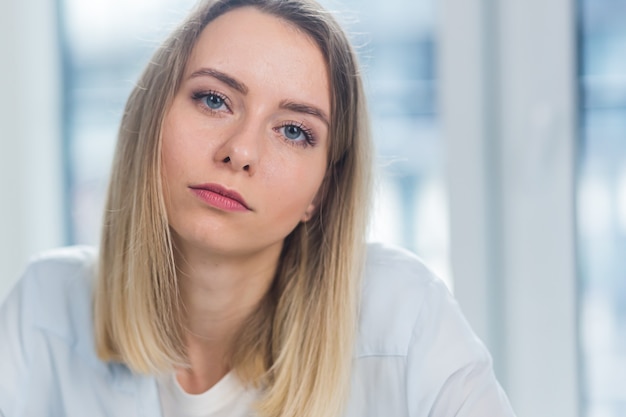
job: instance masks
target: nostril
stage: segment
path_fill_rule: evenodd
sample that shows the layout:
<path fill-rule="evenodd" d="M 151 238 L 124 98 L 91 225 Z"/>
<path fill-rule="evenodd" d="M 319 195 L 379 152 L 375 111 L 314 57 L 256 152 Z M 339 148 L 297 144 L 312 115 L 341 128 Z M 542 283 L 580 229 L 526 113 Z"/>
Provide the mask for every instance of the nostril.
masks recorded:
<path fill-rule="evenodd" d="M 231 158 L 228 156 L 224 158 L 223 161 L 225 163 L 226 163 L 230 162 Z"/>
<path fill-rule="evenodd" d="M 243 167 L 244 171 L 249 171 L 250 167 L 250 165 L 246 165 Z"/>

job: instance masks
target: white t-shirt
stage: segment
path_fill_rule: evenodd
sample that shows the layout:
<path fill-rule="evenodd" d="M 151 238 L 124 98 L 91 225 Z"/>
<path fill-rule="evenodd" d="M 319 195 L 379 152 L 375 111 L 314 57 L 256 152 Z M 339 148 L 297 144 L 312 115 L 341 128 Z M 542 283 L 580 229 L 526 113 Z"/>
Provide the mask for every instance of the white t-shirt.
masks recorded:
<path fill-rule="evenodd" d="M 174 374 L 169 374 L 156 378 L 163 417 L 250 417 L 251 404 L 257 399 L 257 392 L 244 386 L 232 371 L 226 375 L 216 384 L 205 392 L 197 395 L 185 392 L 178 382 Z"/>
<path fill-rule="evenodd" d="M 9 417 L 94 417 L 129 416 L 138 417 L 229 416 L 251 416 L 254 393 L 244 392 L 243 386 L 228 377 L 200 396 L 190 396 L 180 392 L 172 380 L 161 383 L 153 376 L 136 374 L 123 364 L 103 361 L 98 358 L 94 344 L 93 313 L 93 284 L 96 273 L 97 252 L 92 248 L 74 247 L 47 252 L 34 259 L 22 278 L 0 308 L 0 414 Z M 344 417 L 514 417 L 513 412 L 493 373 L 491 359 L 483 344 L 477 339 L 445 286 L 412 253 L 371 243 L 368 248 L 363 278 L 358 333 L 354 348 L 352 379 Z"/>

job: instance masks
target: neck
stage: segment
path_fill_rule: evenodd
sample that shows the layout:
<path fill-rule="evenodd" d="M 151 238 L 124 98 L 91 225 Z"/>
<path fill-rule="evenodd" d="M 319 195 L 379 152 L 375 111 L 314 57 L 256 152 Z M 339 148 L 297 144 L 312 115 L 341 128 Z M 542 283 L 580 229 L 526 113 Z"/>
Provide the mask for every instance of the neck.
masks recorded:
<path fill-rule="evenodd" d="M 277 247 L 270 251 L 251 255 L 231 257 L 186 249 L 177 253 L 178 278 L 185 315 L 185 341 L 191 367 L 177 372 L 179 382 L 186 391 L 191 393 L 204 392 L 216 383 L 229 371 L 228 364 L 230 346 L 243 321 L 253 313 L 271 286 L 279 259 L 281 247 Z"/>

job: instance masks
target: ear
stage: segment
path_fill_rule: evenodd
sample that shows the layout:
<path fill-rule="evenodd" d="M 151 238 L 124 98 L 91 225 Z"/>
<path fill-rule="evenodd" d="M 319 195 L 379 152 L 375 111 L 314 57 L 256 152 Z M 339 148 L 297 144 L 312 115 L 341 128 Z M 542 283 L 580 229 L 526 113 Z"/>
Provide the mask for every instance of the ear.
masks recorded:
<path fill-rule="evenodd" d="M 306 222 L 311 219 L 316 208 L 316 202 L 312 202 L 307 208 L 301 219 L 302 222 Z"/>
<path fill-rule="evenodd" d="M 310 220 L 313 216 L 317 208 L 321 203 L 321 201 L 324 197 L 326 193 L 327 182 L 329 178 L 329 170 L 327 169 L 325 176 L 312 202 L 308 206 L 305 212 L 301 218 L 301 222 L 306 222 Z"/>

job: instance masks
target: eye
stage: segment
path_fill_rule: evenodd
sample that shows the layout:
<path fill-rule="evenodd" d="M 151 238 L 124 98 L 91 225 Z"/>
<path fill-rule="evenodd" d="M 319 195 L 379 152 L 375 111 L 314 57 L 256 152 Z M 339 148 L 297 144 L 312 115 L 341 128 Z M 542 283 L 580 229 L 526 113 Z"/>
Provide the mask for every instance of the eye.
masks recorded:
<path fill-rule="evenodd" d="M 214 110 L 216 110 L 223 106 L 225 103 L 223 98 L 216 94 L 212 93 L 206 95 L 204 99 L 205 104 L 210 108 Z"/>
<path fill-rule="evenodd" d="M 203 107 L 210 111 L 217 111 L 230 110 L 227 97 L 220 93 L 213 91 L 199 91 L 192 94 L 192 99 L 197 102 Z"/>
<path fill-rule="evenodd" d="M 285 137 L 286 141 L 304 146 L 313 145 L 315 144 L 315 140 L 312 131 L 301 124 L 297 123 L 288 122 L 278 128 L 277 131 Z"/>
<path fill-rule="evenodd" d="M 301 135 L 303 135 L 303 132 L 301 128 L 297 126 L 292 125 L 288 125 L 284 127 L 284 134 L 288 139 L 292 140 L 296 140 L 301 139 Z"/>

